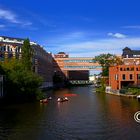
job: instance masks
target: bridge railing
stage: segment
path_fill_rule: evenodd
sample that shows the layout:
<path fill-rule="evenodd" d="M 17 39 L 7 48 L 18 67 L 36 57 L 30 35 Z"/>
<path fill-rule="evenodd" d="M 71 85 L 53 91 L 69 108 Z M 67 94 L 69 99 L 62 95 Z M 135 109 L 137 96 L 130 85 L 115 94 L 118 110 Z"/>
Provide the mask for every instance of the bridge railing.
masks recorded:
<path fill-rule="evenodd" d="M 70 80 L 69 82 L 74 85 L 76 85 L 80 84 L 78 85 L 82 84 L 83 85 L 92 84 L 94 83 L 88 80 Z"/>

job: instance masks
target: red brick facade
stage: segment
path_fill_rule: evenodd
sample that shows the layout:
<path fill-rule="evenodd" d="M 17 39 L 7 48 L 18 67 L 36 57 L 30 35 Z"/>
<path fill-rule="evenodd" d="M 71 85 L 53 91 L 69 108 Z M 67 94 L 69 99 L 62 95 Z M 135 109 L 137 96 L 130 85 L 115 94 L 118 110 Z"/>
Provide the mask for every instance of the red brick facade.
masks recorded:
<path fill-rule="evenodd" d="M 89 71 L 92 70 L 100 70 L 100 72 L 102 68 L 101 67 L 94 59 L 95 58 L 87 57 L 69 57 L 69 55 L 63 52 L 61 52 L 59 53 L 54 55 L 54 71 L 61 74 L 63 76 L 67 79 L 72 80 L 72 79 L 83 80 L 89 80 Z"/>
<path fill-rule="evenodd" d="M 122 88 L 125 87 L 134 85 L 135 86 L 140 86 L 140 65 L 121 65 L 117 66 L 113 66 L 109 68 L 109 84 L 113 90 L 117 90 Z"/>

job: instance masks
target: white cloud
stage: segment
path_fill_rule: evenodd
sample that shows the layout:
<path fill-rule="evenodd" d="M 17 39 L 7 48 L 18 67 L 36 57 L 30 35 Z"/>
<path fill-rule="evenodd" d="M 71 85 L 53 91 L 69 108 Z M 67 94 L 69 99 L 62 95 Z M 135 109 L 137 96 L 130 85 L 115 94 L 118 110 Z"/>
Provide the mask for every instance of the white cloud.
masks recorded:
<path fill-rule="evenodd" d="M 108 37 L 109 36 L 121 39 L 128 37 L 127 36 L 123 34 L 119 33 L 108 33 Z"/>
<path fill-rule="evenodd" d="M 120 40 L 116 39 L 99 39 L 92 41 L 87 41 L 78 43 L 60 44 L 48 44 L 47 50 L 52 51 L 54 53 L 56 53 L 60 51 L 60 50 L 66 52 L 70 54 L 70 56 L 81 57 L 79 56 L 88 57 L 92 57 L 98 55 L 102 53 L 109 53 L 118 54 L 122 54 L 122 49 L 127 46 L 133 49 L 140 49 L 140 37 L 136 38 L 125 38 Z"/>
<path fill-rule="evenodd" d="M 132 29 L 140 29 L 140 25 L 133 25 L 129 26 L 124 26 L 121 28 Z"/>
<path fill-rule="evenodd" d="M 19 19 L 18 16 L 18 15 L 11 11 L 10 10 L 0 9 L 0 19 L 5 20 L 11 23 L 18 24 L 22 26 L 28 26 L 32 25 L 32 22 L 28 21 L 23 20 L 25 21 Z"/>
<path fill-rule="evenodd" d="M 19 23 L 18 19 L 17 21 L 17 17 L 12 11 L 1 9 L 0 10 L 0 19 L 4 19 L 9 21 L 10 22 L 15 23 Z"/>

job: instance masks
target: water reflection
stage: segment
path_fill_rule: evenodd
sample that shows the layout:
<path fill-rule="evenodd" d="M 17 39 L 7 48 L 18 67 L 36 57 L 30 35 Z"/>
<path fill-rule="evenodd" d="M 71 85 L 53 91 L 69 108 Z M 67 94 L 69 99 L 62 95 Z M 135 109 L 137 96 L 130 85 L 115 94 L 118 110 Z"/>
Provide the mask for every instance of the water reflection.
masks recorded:
<path fill-rule="evenodd" d="M 37 103 L 27 104 L 15 106 L 0 107 L 0 140 L 29 140 L 40 140 L 44 139 L 51 140 L 78 140 L 76 139 L 85 140 L 114 140 L 123 139 L 130 140 L 135 139 L 135 140 L 139 139 L 140 125 L 134 121 L 133 116 L 136 111 L 140 110 L 140 104 L 137 100 L 133 99 L 129 99 L 122 97 L 96 93 L 93 87 L 87 86 L 89 87 L 78 87 L 67 89 L 63 89 L 52 91 L 47 92 L 49 98 L 50 95 L 54 98 L 47 104 L 43 104 Z M 69 102 L 58 103 L 56 98 L 65 96 L 67 94 L 75 94 L 78 96 L 69 96 Z"/>

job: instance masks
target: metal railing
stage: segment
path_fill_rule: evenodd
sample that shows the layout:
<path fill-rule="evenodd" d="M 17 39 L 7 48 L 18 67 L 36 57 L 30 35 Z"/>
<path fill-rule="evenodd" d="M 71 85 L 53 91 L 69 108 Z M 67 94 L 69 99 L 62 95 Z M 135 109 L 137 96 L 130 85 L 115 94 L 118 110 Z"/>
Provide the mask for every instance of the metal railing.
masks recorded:
<path fill-rule="evenodd" d="M 70 80 L 69 82 L 74 85 L 81 85 L 79 84 L 85 85 L 92 84 L 94 83 L 88 80 Z"/>

